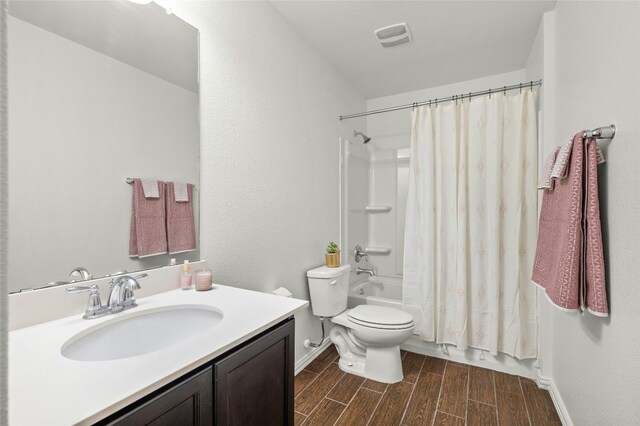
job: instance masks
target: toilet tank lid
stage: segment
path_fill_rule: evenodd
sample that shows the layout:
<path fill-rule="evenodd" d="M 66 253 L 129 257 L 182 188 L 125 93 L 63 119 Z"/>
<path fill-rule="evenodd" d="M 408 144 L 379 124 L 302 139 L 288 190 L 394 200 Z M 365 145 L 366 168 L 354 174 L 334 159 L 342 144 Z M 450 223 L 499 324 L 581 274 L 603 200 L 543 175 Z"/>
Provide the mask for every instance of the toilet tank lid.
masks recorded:
<path fill-rule="evenodd" d="M 335 278 L 339 276 L 343 275 L 348 272 L 351 268 L 351 266 L 347 264 L 336 268 L 328 268 L 327 266 L 323 266 L 307 271 L 307 277 L 314 278 Z"/>
<path fill-rule="evenodd" d="M 411 324 L 413 321 L 413 317 L 407 312 L 397 309 L 375 305 L 359 305 L 348 311 L 348 316 L 353 319 L 373 324 L 388 325 L 398 325 Z"/>

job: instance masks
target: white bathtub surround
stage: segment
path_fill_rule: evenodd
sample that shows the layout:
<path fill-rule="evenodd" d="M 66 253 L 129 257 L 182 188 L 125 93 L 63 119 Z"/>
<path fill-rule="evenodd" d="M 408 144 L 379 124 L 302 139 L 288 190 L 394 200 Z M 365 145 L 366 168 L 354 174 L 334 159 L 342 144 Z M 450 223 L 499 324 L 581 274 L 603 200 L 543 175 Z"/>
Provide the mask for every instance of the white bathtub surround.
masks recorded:
<path fill-rule="evenodd" d="M 83 320 L 79 314 L 11 332 L 9 336 L 10 373 L 9 390 L 12 397 L 9 403 L 10 424 L 91 424 L 111 414 L 265 330 L 308 306 L 309 302 L 214 284 L 214 289 L 207 292 L 172 290 L 137 300 L 139 306 L 124 313 L 111 315 L 94 320 Z M 219 323 L 210 329 L 180 343 L 161 350 L 134 357 L 96 362 L 71 360 L 61 355 L 61 349 L 69 339 L 94 327 L 117 320 L 138 316 L 150 312 L 195 305 L 207 309 L 214 309 L 224 314 Z"/>
<path fill-rule="evenodd" d="M 536 333 L 535 288 L 530 284 L 531 260 L 535 247 L 536 203 L 537 128 L 534 90 L 510 94 L 498 93 L 467 102 L 453 103 L 431 108 L 423 106 L 412 111 L 411 159 L 405 235 L 403 299 L 404 307 L 415 317 L 417 334 L 424 340 L 452 344 L 461 349 L 472 347 L 483 349 L 494 355 L 501 352 L 523 359 L 537 357 Z"/>

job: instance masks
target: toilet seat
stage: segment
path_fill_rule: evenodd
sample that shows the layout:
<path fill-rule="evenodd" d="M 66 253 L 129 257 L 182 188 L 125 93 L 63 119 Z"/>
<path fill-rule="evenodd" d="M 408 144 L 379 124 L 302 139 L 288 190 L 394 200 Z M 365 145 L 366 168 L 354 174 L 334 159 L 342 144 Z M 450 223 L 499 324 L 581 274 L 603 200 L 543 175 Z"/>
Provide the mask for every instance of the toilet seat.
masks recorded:
<path fill-rule="evenodd" d="M 401 310 L 375 305 L 359 305 L 348 311 L 347 316 L 350 322 L 366 327 L 379 329 L 394 330 L 408 329 L 414 327 L 413 319 L 411 315 Z"/>

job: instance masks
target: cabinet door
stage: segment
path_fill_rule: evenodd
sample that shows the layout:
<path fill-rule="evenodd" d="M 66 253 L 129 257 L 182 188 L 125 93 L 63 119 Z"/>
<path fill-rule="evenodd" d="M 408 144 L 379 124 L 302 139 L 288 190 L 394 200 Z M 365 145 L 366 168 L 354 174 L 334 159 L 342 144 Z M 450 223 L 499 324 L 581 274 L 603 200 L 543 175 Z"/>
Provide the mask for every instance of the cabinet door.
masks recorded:
<path fill-rule="evenodd" d="M 213 397 L 212 393 L 213 381 L 212 366 L 186 379 L 156 396 L 147 402 L 107 424 L 120 426 L 131 425 L 175 426 L 180 425 L 209 426 L 213 424 Z"/>
<path fill-rule="evenodd" d="M 214 413 L 216 425 L 236 425 L 240 426 L 255 425 L 293 425 L 294 335 L 294 320 L 290 319 L 281 325 L 214 364 L 215 374 L 215 404 Z"/>

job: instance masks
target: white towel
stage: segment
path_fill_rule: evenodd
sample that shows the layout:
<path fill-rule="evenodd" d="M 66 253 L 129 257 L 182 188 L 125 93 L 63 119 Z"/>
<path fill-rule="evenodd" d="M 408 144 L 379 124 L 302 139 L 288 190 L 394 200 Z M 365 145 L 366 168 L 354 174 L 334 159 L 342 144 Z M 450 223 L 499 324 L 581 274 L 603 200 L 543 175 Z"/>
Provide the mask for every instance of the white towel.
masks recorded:
<path fill-rule="evenodd" d="M 189 202 L 188 188 L 187 183 L 174 182 L 174 189 L 175 201 L 178 202 Z"/>
<path fill-rule="evenodd" d="M 140 179 L 142 186 L 145 198 L 159 198 L 160 196 L 159 189 L 158 180 L 150 179 Z"/>

